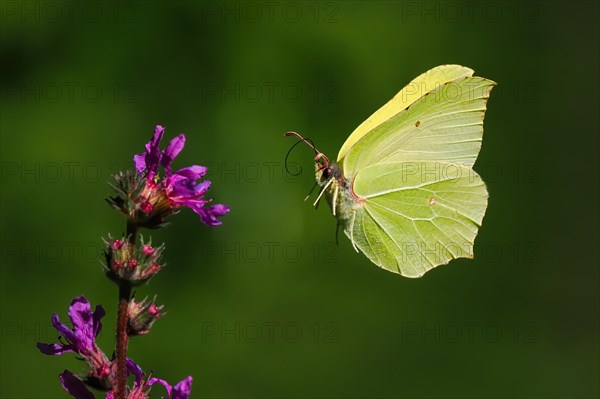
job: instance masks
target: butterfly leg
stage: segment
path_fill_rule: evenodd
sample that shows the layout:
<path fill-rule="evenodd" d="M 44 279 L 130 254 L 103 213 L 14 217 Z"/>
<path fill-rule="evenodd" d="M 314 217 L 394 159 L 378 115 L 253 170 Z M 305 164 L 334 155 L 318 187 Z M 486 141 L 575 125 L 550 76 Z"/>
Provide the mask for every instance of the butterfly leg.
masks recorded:
<path fill-rule="evenodd" d="M 356 215 L 356 211 L 353 212 L 352 220 L 350 226 L 350 237 L 353 247 L 358 254 L 359 252 L 359 251 L 355 243 L 353 233 Z"/>
<path fill-rule="evenodd" d="M 336 185 L 334 191 L 332 205 L 333 203 L 332 209 L 333 207 L 333 215 L 336 216 L 336 209 L 337 201 L 339 190 L 339 185 Z"/>
<path fill-rule="evenodd" d="M 318 207 L 317 206 L 322 196 L 327 189 L 333 182 L 334 179 L 332 177 L 323 187 L 317 198 L 313 204 L 314 207 Z"/>

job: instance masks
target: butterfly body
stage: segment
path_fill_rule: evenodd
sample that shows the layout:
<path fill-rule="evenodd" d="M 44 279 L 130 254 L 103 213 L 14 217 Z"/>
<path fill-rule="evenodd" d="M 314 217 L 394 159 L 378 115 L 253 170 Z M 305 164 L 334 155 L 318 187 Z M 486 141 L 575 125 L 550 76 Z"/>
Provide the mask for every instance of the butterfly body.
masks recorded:
<path fill-rule="evenodd" d="M 484 115 L 489 94 L 495 83 L 487 79 L 473 76 L 473 70 L 459 65 L 442 65 L 420 75 L 358 127 L 348 138 L 340 150 L 336 162 L 332 162 L 309 143 L 317 154 L 315 158 L 316 180 L 321 189 L 315 204 L 324 196 L 331 206 L 333 214 L 356 250 L 363 253 L 376 265 L 407 277 L 420 277 L 431 269 L 460 257 L 472 258 L 474 241 L 486 210 L 488 195 L 485 184 L 472 168 L 481 147 Z"/>
<path fill-rule="evenodd" d="M 337 163 L 324 164 L 317 162 L 315 163 L 316 171 L 316 179 L 327 202 L 331 208 L 333 214 L 337 219 L 339 225 L 343 227 L 352 217 L 354 212 L 361 207 L 361 199 L 354 195 L 352 191 L 352 185 L 350 180 L 344 177 L 342 170 Z"/>

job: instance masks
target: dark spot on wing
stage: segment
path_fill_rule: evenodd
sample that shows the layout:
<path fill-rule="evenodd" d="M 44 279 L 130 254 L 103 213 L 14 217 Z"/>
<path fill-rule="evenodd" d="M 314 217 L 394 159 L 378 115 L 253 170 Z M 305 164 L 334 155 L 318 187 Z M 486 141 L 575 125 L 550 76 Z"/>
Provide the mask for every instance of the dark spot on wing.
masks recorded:
<path fill-rule="evenodd" d="M 415 124 L 415 127 L 419 127 L 421 122 L 417 120 Z"/>

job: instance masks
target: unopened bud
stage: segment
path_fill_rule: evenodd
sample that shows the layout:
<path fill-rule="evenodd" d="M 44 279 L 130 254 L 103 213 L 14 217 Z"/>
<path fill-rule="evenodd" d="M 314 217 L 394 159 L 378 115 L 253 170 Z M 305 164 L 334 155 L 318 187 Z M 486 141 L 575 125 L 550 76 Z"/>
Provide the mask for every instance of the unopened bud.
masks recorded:
<path fill-rule="evenodd" d="M 106 245 L 105 256 L 105 268 L 108 277 L 118 283 L 126 281 L 133 286 L 139 285 L 145 282 L 157 273 L 164 267 L 161 263 L 160 259 L 160 255 L 163 249 L 162 245 L 156 248 L 143 242 L 138 246 L 128 243 L 127 238 L 114 240 L 109 237 L 109 240 L 105 240 Z"/>
<path fill-rule="evenodd" d="M 140 335 L 147 334 L 152 326 L 155 320 L 163 316 L 162 310 L 164 305 L 158 306 L 154 304 L 155 299 L 149 302 L 145 299 L 139 302 L 132 300 L 129 305 L 128 312 L 128 335 Z"/>

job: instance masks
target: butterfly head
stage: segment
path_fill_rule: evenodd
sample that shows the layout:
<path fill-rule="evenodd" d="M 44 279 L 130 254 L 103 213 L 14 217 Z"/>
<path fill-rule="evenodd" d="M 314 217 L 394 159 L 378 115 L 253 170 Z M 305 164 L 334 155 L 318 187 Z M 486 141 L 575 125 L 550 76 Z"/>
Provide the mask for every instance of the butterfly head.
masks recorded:
<path fill-rule="evenodd" d="M 303 142 L 315 151 L 314 163 L 315 161 L 316 179 L 320 185 L 323 185 L 333 178 L 338 178 L 341 176 L 341 172 L 336 164 L 331 162 L 328 157 L 317 149 L 311 139 L 302 137 L 301 135 L 295 132 L 286 132 L 285 136 L 293 136 L 299 139 L 290 150 L 290 151 L 299 143 Z"/>
<path fill-rule="evenodd" d="M 323 185 L 329 180 L 333 177 L 334 171 L 334 164 L 331 163 L 326 155 L 320 152 L 318 152 L 314 159 L 315 164 L 316 178 L 317 182 L 321 185 Z"/>
<path fill-rule="evenodd" d="M 316 179 L 318 184 L 322 186 L 326 184 L 332 179 L 339 181 L 340 183 L 344 181 L 343 175 L 341 170 L 338 164 L 329 161 L 329 160 L 323 153 L 319 153 L 315 156 L 315 160 Z"/>

